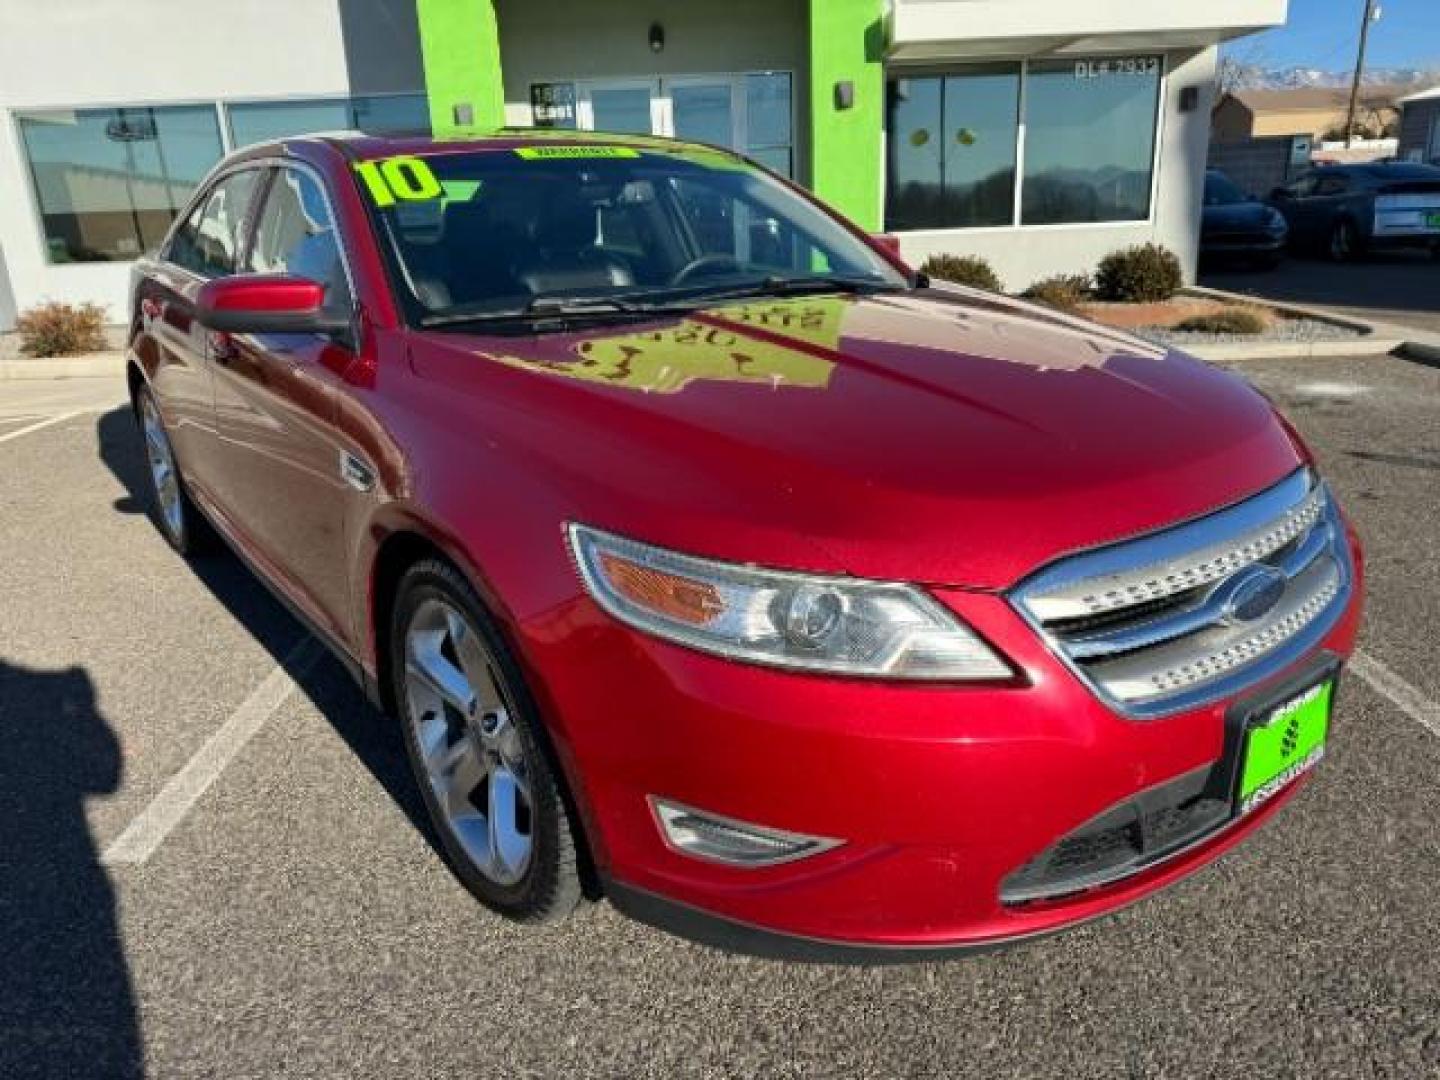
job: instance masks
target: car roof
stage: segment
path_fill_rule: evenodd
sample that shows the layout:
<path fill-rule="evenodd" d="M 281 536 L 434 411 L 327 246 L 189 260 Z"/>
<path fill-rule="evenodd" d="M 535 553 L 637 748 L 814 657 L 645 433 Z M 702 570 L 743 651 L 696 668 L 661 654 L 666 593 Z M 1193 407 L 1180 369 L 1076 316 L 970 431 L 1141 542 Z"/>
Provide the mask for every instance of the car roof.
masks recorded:
<path fill-rule="evenodd" d="M 351 130 L 316 133 L 289 138 L 269 144 L 245 148 L 245 156 L 261 155 L 267 150 L 273 154 L 278 148 L 320 143 L 334 147 L 351 160 L 366 160 L 423 153 L 505 151 L 542 143 L 548 146 L 617 146 L 660 153 L 690 150 L 701 150 L 738 156 L 728 149 L 697 142 L 656 136 L 556 129 L 514 127 L 439 136 L 421 132 L 380 135 Z"/>

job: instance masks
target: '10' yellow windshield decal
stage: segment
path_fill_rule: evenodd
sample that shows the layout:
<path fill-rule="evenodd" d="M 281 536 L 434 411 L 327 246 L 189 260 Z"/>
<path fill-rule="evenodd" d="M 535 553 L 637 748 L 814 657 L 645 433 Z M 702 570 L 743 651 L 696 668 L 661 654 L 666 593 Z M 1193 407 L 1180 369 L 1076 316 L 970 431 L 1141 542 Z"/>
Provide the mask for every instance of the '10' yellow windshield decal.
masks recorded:
<path fill-rule="evenodd" d="M 431 200 L 444 194 L 442 186 L 424 159 L 412 156 L 398 156 L 378 161 L 367 161 L 356 163 L 355 168 L 377 206 L 383 208 L 393 206 L 398 200 L 409 201 Z"/>

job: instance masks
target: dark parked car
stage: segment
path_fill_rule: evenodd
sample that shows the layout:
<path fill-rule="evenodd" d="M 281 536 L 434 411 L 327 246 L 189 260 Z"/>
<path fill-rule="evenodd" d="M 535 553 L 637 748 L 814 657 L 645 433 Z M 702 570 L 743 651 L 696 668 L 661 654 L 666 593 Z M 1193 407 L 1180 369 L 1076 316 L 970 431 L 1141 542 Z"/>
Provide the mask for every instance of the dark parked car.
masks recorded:
<path fill-rule="evenodd" d="M 1205 179 L 1201 242 L 1201 257 L 1208 260 L 1244 260 L 1270 268 L 1277 265 L 1286 246 L 1288 227 L 1282 213 L 1245 193 L 1219 170 L 1208 170 Z"/>
<path fill-rule="evenodd" d="M 1331 166 L 1308 171 L 1287 186 L 1273 190 L 1270 203 L 1283 214 L 1289 226 L 1292 246 L 1322 251 L 1335 261 L 1345 261 L 1374 248 L 1424 248 L 1440 258 L 1440 167 L 1412 163 Z"/>

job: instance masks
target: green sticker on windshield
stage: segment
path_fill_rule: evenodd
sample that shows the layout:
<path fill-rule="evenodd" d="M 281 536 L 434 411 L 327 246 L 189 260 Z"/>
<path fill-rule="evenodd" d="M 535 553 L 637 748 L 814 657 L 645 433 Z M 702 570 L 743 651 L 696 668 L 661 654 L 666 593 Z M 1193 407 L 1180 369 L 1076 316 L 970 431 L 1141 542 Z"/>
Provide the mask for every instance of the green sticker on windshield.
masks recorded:
<path fill-rule="evenodd" d="M 527 160 L 616 158 L 627 159 L 639 158 L 640 154 L 638 150 L 629 147 L 607 146 L 537 146 L 518 148 L 514 151 L 516 155 Z"/>
<path fill-rule="evenodd" d="M 442 186 L 424 159 L 412 156 L 398 156 L 378 161 L 365 161 L 357 163 L 354 167 L 377 206 L 385 208 L 395 205 L 397 200 L 420 201 L 438 198 L 444 193 Z"/>

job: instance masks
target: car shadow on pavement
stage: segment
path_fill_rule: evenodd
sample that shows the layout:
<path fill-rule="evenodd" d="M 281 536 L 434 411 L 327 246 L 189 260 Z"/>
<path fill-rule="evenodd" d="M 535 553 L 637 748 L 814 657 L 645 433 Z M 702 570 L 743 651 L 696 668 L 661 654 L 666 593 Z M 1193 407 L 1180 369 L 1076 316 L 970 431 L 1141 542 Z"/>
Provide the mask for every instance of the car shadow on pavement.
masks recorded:
<path fill-rule="evenodd" d="M 1311 255 L 1292 255 L 1276 270 L 1261 270 L 1207 262 L 1201 267 L 1200 284 L 1277 301 L 1324 308 L 1372 309 L 1378 314 L 1412 312 L 1432 314 L 1437 310 L 1436 289 L 1440 284 L 1440 264 L 1424 252 L 1396 251 L 1371 253 L 1353 263 L 1337 264 Z"/>
<path fill-rule="evenodd" d="M 322 661 L 295 675 L 297 685 L 426 840 L 438 850 L 438 842 L 431 830 L 395 725 L 373 707 L 337 660 L 326 651 Z M 309 633 L 229 549 L 222 545 L 215 553 L 185 561 L 186 566 L 225 608 L 279 664 Z M 149 499 L 142 440 L 128 406 L 101 415 L 97 422 L 99 456 L 128 493 L 114 504 L 116 511 L 148 515 Z M 157 529 L 154 543 L 165 544 Z"/>
<path fill-rule="evenodd" d="M 102 866 L 85 814 L 85 799 L 116 791 L 123 773 L 119 740 L 98 710 L 93 684 L 84 669 L 32 670 L 0 659 L 0 1076 L 16 1078 L 32 1076 L 99 1077 L 129 1080 L 145 1074 L 140 1028 L 110 881 Z"/>

